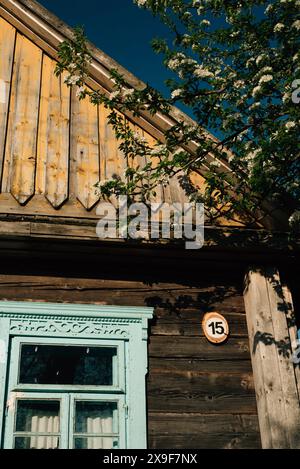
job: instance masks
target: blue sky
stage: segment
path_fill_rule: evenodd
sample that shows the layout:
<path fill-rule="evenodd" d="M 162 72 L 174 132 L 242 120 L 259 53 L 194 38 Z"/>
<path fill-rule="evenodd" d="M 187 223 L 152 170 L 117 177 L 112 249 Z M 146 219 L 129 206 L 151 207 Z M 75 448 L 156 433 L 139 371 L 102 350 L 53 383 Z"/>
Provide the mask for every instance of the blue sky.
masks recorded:
<path fill-rule="evenodd" d="M 168 34 L 166 28 L 148 12 L 137 7 L 132 0 L 39 0 L 40 3 L 63 20 L 70 26 L 83 25 L 89 39 L 98 47 L 138 77 L 165 94 L 166 89 L 163 83 L 169 74 L 162 63 L 162 56 L 155 55 L 149 43 L 154 36 L 164 37 Z"/>

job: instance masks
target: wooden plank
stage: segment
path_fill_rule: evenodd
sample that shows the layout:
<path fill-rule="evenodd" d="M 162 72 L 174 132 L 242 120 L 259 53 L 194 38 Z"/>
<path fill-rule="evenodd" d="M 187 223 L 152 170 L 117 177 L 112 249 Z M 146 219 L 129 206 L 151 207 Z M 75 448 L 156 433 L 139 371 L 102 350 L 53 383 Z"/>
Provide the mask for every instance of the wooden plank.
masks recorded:
<path fill-rule="evenodd" d="M 231 375 L 212 373 L 214 374 L 201 374 L 185 379 L 181 376 L 176 375 L 172 373 L 169 375 L 164 374 L 158 375 L 151 373 L 148 378 L 147 388 L 148 404 L 148 408 L 150 412 L 172 412 L 181 413 L 196 412 L 208 414 L 214 413 L 231 414 L 257 414 L 255 394 L 250 376 L 244 379 L 243 375 Z"/>
<path fill-rule="evenodd" d="M 149 376 L 148 383 L 149 394 L 159 392 L 166 393 L 173 390 L 175 394 L 187 392 L 191 394 L 196 393 L 200 396 L 205 395 L 211 392 L 218 394 L 230 394 L 228 395 L 242 394 L 254 396 L 254 385 L 252 373 L 229 373 L 226 369 L 222 372 L 193 371 L 160 369 L 160 370 L 153 369 Z"/>
<path fill-rule="evenodd" d="M 12 235 L 16 233 L 17 232 L 21 235 L 30 235 L 30 223 L 26 222 L 9 222 L 1 221 L 0 224 L 0 234 L 3 235 Z"/>
<path fill-rule="evenodd" d="M 70 102 L 70 90 L 64 83 L 65 73 L 60 77 L 55 77 L 54 72 L 56 63 L 44 54 L 43 59 L 40 109 L 38 136 L 37 157 L 36 188 L 36 193 L 40 194 L 44 194 L 53 207 L 57 209 L 67 200 L 68 194 L 69 142 Z"/>
<path fill-rule="evenodd" d="M 161 449 L 172 448 L 172 450 L 201 449 L 251 449 L 260 448 L 259 438 L 256 434 L 240 433 L 235 434 L 209 433 L 202 435 L 190 435 L 188 432 L 184 435 L 149 435 L 149 449 Z"/>
<path fill-rule="evenodd" d="M 214 433 L 224 434 L 241 433 L 255 433 L 260 441 L 257 415 L 245 414 L 238 415 L 232 414 L 211 414 L 189 413 L 158 413 L 148 412 L 149 432 L 151 434 L 182 435 L 186 435 L 187 431 L 191 435 L 199 435 Z"/>
<path fill-rule="evenodd" d="M 239 339 L 231 338 L 228 342 L 221 346 L 217 346 L 209 343 L 206 338 L 169 336 L 152 336 L 150 340 L 149 353 L 150 357 L 179 358 L 196 358 L 204 360 L 217 359 L 221 360 L 238 359 L 249 359 L 249 348 L 248 339 L 239 338 Z"/>
<path fill-rule="evenodd" d="M 196 448 L 261 448 L 257 415 L 243 414 L 238 415 L 228 414 L 171 413 L 148 412 L 148 423 L 149 441 L 150 447 L 173 448 L 186 448 L 186 445 Z"/>
<path fill-rule="evenodd" d="M 200 372 L 206 373 L 219 372 L 227 372 L 233 374 L 252 373 L 252 367 L 250 357 L 249 359 L 233 360 L 223 360 L 207 361 L 195 358 L 172 358 L 174 359 L 167 358 L 149 357 L 149 368 L 150 374 L 153 370 L 158 372 L 165 370 L 171 371 Z"/>
<path fill-rule="evenodd" d="M 100 180 L 99 141 L 98 118 L 97 107 L 91 104 L 87 98 L 83 100 L 79 100 L 74 92 L 72 94 L 72 115 L 71 119 L 72 145 L 73 158 L 76 160 L 74 166 L 76 169 L 76 185 L 75 194 L 77 198 L 88 211 L 98 202 L 99 197 L 96 193 L 95 184 Z"/>
<path fill-rule="evenodd" d="M 298 391 L 290 352 L 289 333 L 287 324 L 286 309 L 278 272 L 275 268 L 264 269 L 257 267 L 249 270 L 246 280 L 245 292 L 244 296 L 246 309 L 253 369 L 257 400 L 258 414 L 263 448 L 300 448 L 300 415 Z M 280 345 L 285 347 L 286 354 L 281 350 Z"/>
<path fill-rule="evenodd" d="M 54 223 L 59 218 L 76 218 L 77 220 L 84 219 L 98 220 L 95 210 L 87 211 L 79 201 L 70 196 L 70 200 L 67 200 L 65 204 L 61 207 L 59 211 L 54 208 L 45 198 L 44 194 L 35 194 L 25 206 L 20 206 L 18 202 L 10 195 L 12 194 L 0 194 L 0 213 L 6 214 L 18 214 L 21 216 L 31 215 L 36 216 L 36 215 L 43 216 L 51 216 Z M 38 183 L 40 188 L 47 181 L 42 182 L 42 175 Z M 40 171 L 38 175 L 41 175 Z M 72 166 L 71 159 L 70 162 Z"/>
<path fill-rule="evenodd" d="M 284 297 L 284 301 L 286 306 L 287 316 L 287 323 L 289 331 L 289 335 L 292 346 L 292 350 L 294 351 L 298 340 L 298 333 L 297 318 L 296 311 L 294 305 L 294 299 L 291 290 L 288 285 L 284 284 L 286 285 L 282 285 L 282 290 Z M 300 370 L 299 366 L 294 366 L 294 369 L 299 397 L 300 395 Z"/>
<path fill-rule="evenodd" d="M 42 51 L 24 37 L 19 34 L 17 36 L 15 56 L 15 64 L 13 72 L 11 98 L 9 114 L 7 140 L 4 165 L 2 188 L 2 192 L 10 192 L 20 204 L 25 204 L 34 193 L 34 185 L 36 158 L 36 148 L 40 87 Z"/>
<path fill-rule="evenodd" d="M 97 239 L 96 230 L 96 222 L 94 226 L 80 226 L 68 224 L 64 224 L 36 223 L 31 223 L 31 236 L 38 236 L 60 238 L 64 238 L 89 239 Z"/>
<path fill-rule="evenodd" d="M 168 336 L 177 336 L 198 337 L 202 337 L 204 336 L 201 324 L 196 323 L 193 321 L 182 321 L 177 323 L 171 322 L 160 321 L 150 328 L 153 335 Z M 247 330 L 246 319 L 242 318 L 226 318 L 229 319 L 230 337 L 247 337 Z"/>
<path fill-rule="evenodd" d="M 99 124 L 100 146 L 100 161 L 101 169 L 100 167 L 101 181 L 110 179 L 113 177 L 125 178 L 124 174 L 127 168 L 127 161 L 124 154 L 119 149 L 119 142 L 111 125 L 108 124 L 108 118 L 109 112 L 103 105 L 99 105 Z"/>
<path fill-rule="evenodd" d="M 5 147 L 5 140 L 7 128 L 7 121 L 9 101 L 11 82 L 12 68 L 14 52 L 16 31 L 10 24 L 0 17 L 0 176 L 2 172 Z"/>
<path fill-rule="evenodd" d="M 216 311 L 226 315 L 232 315 L 241 314 L 246 318 L 243 299 L 238 290 L 233 287 L 227 287 L 223 293 L 221 286 L 216 284 L 213 286 L 203 284 L 201 280 L 194 292 L 199 294 L 199 304 L 190 304 L 189 299 L 185 298 L 179 299 L 177 304 L 172 307 L 172 305 L 156 305 L 156 316 L 161 319 L 174 322 L 184 320 L 197 321 L 202 318 L 201 313 L 212 311 Z"/>
<path fill-rule="evenodd" d="M 169 293 L 169 295 L 175 294 L 180 291 L 188 294 L 191 289 L 187 286 L 179 286 L 168 284 L 161 284 L 150 286 L 138 281 L 121 280 L 114 278 L 109 280 L 101 279 L 98 274 L 96 279 L 82 279 L 66 277 L 56 275 L 49 278 L 41 274 L 40 276 L 20 276 L 6 277 L 0 276 L 0 294 L 3 293 L 2 286 L 3 281 L 6 285 L 4 293 L 18 298 L 27 297 L 38 300 L 43 297 L 51 301 L 80 301 L 84 290 L 84 302 L 91 302 L 100 301 L 108 304 L 141 305 L 145 306 L 147 297 Z M 7 287 L 8 278 L 11 279 L 10 287 Z M 162 336 L 161 341 L 169 340 Z M 128 265 L 126 268 L 126 276 L 128 276 Z M 175 343 L 179 339 L 174 336 Z"/>
<path fill-rule="evenodd" d="M 203 331 L 201 324 L 203 317 L 205 313 L 201 312 L 195 320 L 184 319 L 180 319 L 176 318 L 167 320 L 165 319 L 160 319 L 159 321 L 155 321 L 153 326 L 151 326 L 151 333 L 154 335 L 160 335 L 169 336 L 173 335 L 178 336 L 178 335 L 187 336 L 204 336 Z M 246 318 L 244 314 L 229 314 L 225 316 L 229 324 L 230 333 L 230 337 L 236 337 L 238 336 L 247 337 L 247 329 Z"/>

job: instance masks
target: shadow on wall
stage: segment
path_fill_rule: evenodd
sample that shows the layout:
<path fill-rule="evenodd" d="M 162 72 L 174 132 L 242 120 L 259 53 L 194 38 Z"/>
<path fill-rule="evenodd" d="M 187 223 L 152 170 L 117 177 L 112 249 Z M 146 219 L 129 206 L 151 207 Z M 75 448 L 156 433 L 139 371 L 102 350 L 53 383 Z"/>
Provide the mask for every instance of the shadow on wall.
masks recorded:
<path fill-rule="evenodd" d="M 236 289 L 225 286 L 217 286 L 212 290 L 199 293 L 195 296 L 187 295 L 180 295 L 172 300 L 158 296 L 153 296 L 145 299 L 146 305 L 150 307 L 164 309 L 170 316 L 175 314 L 180 319 L 182 309 L 193 308 L 198 308 L 205 313 L 211 310 L 213 305 L 223 302 L 224 300 L 237 295 Z"/>
<path fill-rule="evenodd" d="M 277 308 L 277 312 L 285 315 L 286 319 L 287 329 L 289 330 L 297 327 L 296 317 L 293 305 L 286 297 L 284 294 L 283 287 L 278 274 L 273 268 L 263 269 L 252 267 L 248 273 L 258 273 L 262 275 L 271 286 L 276 294 L 278 299 Z M 285 358 L 291 358 L 293 353 L 291 346 L 292 339 L 289 335 L 277 341 L 272 333 L 257 330 L 253 340 L 253 348 L 252 352 L 254 355 L 260 342 L 267 346 L 275 345 L 279 354 Z M 245 294 L 248 290 L 249 286 L 249 275 L 245 276 L 244 290 Z M 299 367 L 299 363 L 295 363 L 295 366 Z"/>

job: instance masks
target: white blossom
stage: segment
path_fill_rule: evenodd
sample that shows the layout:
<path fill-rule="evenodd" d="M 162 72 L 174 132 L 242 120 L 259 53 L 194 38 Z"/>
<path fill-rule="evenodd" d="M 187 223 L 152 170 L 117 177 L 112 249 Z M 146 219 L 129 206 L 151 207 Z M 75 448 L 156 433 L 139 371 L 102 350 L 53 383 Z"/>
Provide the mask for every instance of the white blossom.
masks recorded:
<path fill-rule="evenodd" d="M 200 23 L 201 26 L 210 26 L 211 24 L 209 20 L 205 19 L 203 19 Z"/>
<path fill-rule="evenodd" d="M 292 225 L 296 225 L 299 224 L 300 220 L 300 211 L 295 211 L 289 218 L 289 223 L 292 227 Z"/>
<path fill-rule="evenodd" d="M 285 103 L 290 99 L 290 95 L 287 91 L 285 94 L 284 92 L 282 99 L 283 103 Z"/>
<path fill-rule="evenodd" d="M 262 104 L 258 101 L 254 103 L 249 107 L 249 110 L 254 110 L 260 107 L 261 105 Z"/>
<path fill-rule="evenodd" d="M 188 34 L 184 34 L 182 38 L 181 43 L 184 45 L 189 45 L 191 39 L 189 35 Z"/>
<path fill-rule="evenodd" d="M 109 97 L 110 100 L 112 100 L 116 98 L 120 95 L 120 91 L 119 90 L 115 90 L 117 91 L 112 92 Z"/>
<path fill-rule="evenodd" d="M 135 2 L 138 6 L 139 7 L 145 6 L 147 2 L 147 0 L 135 0 Z"/>
<path fill-rule="evenodd" d="M 244 80 L 236 80 L 238 81 L 234 82 L 233 86 L 237 89 L 240 89 L 244 87 L 245 85 L 245 84 Z"/>
<path fill-rule="evenodd" d="M 261 147 L 250 152 L 245 156 L 245 160 L 249 169 L 252 170 L 255 162 L 255 159 L 260 152 L 261 152 Z"/>
<path fill-rule="evenodd" d="M 247 61 L 246 63 L 246 67 L 249 68 L 250 66 L 250 64 L 251 66 L 254 60 L 255 60 L 254 57 L 250 57 Z"/>
<path fill-rule="evenodd" d="M 134 139 L 136 143 L 143 144 L 147 142 L 146 138 L 143 136 L 139 134 L 140 133 L 136 131 L 136 132 L 133 133 L 133 139 Z"/>
<path fill-rule="evenodd" d="M 273 76 L 271 75 L 263 75 L 260 79 L 259 81 L 259 85 L 261 85 L 265 83 L 267 83 L 273 80 Z"/>
<path fill-rule="evenodd" d="M 255 87 L 252 92 L 252 96 L 254 97 L 261 92 L 262 88 L 259 84 L 258 86 Z"/>
<path fill-rule="evenodd" d="M 221 163 L 219 161 L 215 160 L 211 162 L 210 165 L 210 166 L 217 167 L 221 167 Z"/>
<path fill-rule="evenodd" d="M 69 85 L 76 85 L 79 81 L 80 83 L 81 77 L 78 75 L 73 75 L 75 76 L 69 75 L 64 79 L 64 83 L 68 84 Z"/>
<path fill-rule="evenodd" d="M 300 30 L 300 20 L 296 20 L 292 25 L 292 28 L 296 28 L 294 29 Z"/>
<path fill-rule="evenodd" d="M 274 5 L 270 4 L 266 7 L 265 12 L 267 14 L 268 14 L 273 10 L 273 6 Z"/>
<path fill-rule="evenodd" d="M 273 68 L 270 66 L 266 66 L 264 67 L 259 71 L 260 75 L 261 73 L 264 74 L 269 72 L 273 72 Z"/>
<path fill-rule="evenodd" d="M 180 89 L 177 89 L 173 90 L 171 94 L 171 98 L 174 99 L 180 96 L 180 94 L 181 96 L 184 90 L 179 88 Z"/>
<path fill-rule="evenodd" d="M 122 92 L 123 97 L 131 96 L 133 93 L 134 95 L 135 89 L 131 88 L 133 89 L 124 89 Z"/>
<path fill-rule="evenodd" d="M 274 28 L 274 32 L 278 32 L 282 31 L 285 27 L 283 23 L 277 23 Z"/>
<path fill-rule="evenodd" d="M 158 155 L 166 151 L 167 149 L 166 145 L 162 144 L 161 145 L 157 145 L 151 150 L 150 154 L 154 156 L 157 155 Z"/>
<path fill-rule="evenodd" d="M 179 68 L 181 64 L 183 59 L 187 58 L 186 57 L 184 54 L 180 53 L 177 54 L 169 60 L 167 65 L 168 67 L 169 68 L 174 71 L 177 70 L 178 66 Z"/>
<path fill-rule="evenodd" d="M 285 125 L 286 129 L 289 130 L 295 127 L 296 125 L 297 124 L 293 121 L 288 121 Z"/>
<path fill-rule="evenodd" d="M 82 97 L 81 96 L 85 91 L 85 87 L 83 86 L 80 87 L 79 86 L 76 92 L 76 96 L 78 97 Z"/>
<path fill-rule="evenodd" d="M 267 54 L 263 53 L 264 54 L 260 54 L 259 57 L 258 55 L 255 61 L 256 65 L 258 65 L 263 61 L 268 58 Z"/>
<path fill-rule="evenodd" d="M 209 70 L 205 68 L 201 65 L 198 65 L 194 70 L 193 75 L 198 78 L 202 78 L 213 77 L 213 73 L 209 71 Z"/>

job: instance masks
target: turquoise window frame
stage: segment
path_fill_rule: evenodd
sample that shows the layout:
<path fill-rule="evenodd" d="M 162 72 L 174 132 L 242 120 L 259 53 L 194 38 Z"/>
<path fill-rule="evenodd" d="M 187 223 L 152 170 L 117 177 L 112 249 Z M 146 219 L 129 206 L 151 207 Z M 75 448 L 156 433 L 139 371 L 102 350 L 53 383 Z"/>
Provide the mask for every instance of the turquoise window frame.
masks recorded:
<path fill-rule="evenodd" d="M 66 345 L 66 338 L 37 337 L 14 337 L 11 342 L 11 357 L 10 366 L 9 389 L 12 391 L 27 391 L 40 389 L 41 385 L 28 384 L 18 383 L 21 345 L 25 344 L 48 345 L 76 346 L 95 347 L 105 348 L 117 348 L 117 354 L 113 361 L 113 373 L 115 384 L 109 386 L 93 385 L 54 385 L 48 384 L 47 388 L 53 392 L 57 391 L 62 392 L 62 390 L 68 391 L 79 390 L 94 392 L 109 393 L 114 392 L 125 393 L 125 371 L 126 367 L 125 356 L 125 341 L 121 341 L 86 339 L 68 338 L 68 342 Z"/>
<path fill-rule="evenodd" d="M 115 436 L 119 441 L 119 448 L 126 448 L 126 412 L 125 395 L 118 395 L 104 394 L 100 396 L 96 394 L 82 393 L 68 393 L 64 392 L 60 393 L 30 392 L 12 392 L 9 405 L 12 411 L 7 413 L 6 418 L 6 424 L 3 449 L 9 449 L 13 448 L 15 436 L 38 436 L 29 432 L 15 432 L 16 414 L 17 405 L 18 401 L 60 401 L 60 426 L 58 434 L 59 440 L 59 449 L 68 449 L 73 448 L 74 440 L 76 434 L 75 431 L 74 407 L 76 401 L 85 402 L 116 402 L 118 407 L 118 431 Z M 96 435 L 90 435 L 93 439 Z M 108 437 L 112 435 L 102 435 Z"/>
<path fill-rule="evenodd" d="M 148 369 L 147 344 L 148 334 L 148 321 L 153 315 L 153 309 L 144 307 L 110 306 L 96 305 L 0 301 L 0 425 L 1 447 L 10 447 L 13 430 L 12 417 L 8 414 L 14 411 L 14 400 L 34 395 L 37 400 L 39 395 L 54 400 L 61 396 L 66 407 L 66 401 L 78 396 L 97 401 L 111 399 L 119 402 L 120 426 L 120 448 L 134 449 L 145 448 L 147 444 L 146 397 L 146 384 L 145 379 Z M 117 347 L 117 369 L 118 381 L 117 386 L 72 386 L 42 385 L 44 391 L 40 393 L 41 385 L 30 385 L 18 384 L 16 380 L 18 369 L 19 349 L 20 343 L 29 343 L 87 345 L 110 346 Z M 4 437 L 4 420 L 9 423 L 5 425 L 5 440 Z"/>

